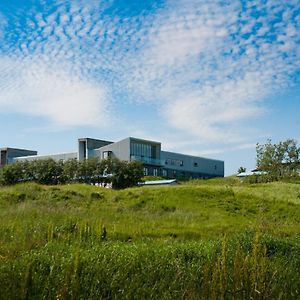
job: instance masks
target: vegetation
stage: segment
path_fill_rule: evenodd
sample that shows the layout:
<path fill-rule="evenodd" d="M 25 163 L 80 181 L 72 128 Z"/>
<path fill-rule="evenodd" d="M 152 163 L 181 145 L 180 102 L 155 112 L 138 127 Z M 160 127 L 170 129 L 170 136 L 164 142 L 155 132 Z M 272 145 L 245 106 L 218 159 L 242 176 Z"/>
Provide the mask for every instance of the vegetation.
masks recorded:
<path fill-rule="evenodd" d="M 246 172 L 246 168 L 241 166 L 240 168 L 239 166 L 238 172 L 237 170 L 238 174 Z"/>
<path fill-rule="evenodd" d="M 142 181 L 154 181 L 163 180 L 167 179 L 165 177 L 157 176 L 151 176 L 147 175 L 149 176 L 144 176 L 142 179 Z"/>
<path fill-rule="evenodd" d="M 257 166 L 260 170 L 265 171 L 271 176 L 268 176 L 277 179 L 282 177 L 291 176 L 298 176 L 300 171 L 300 147 L 297 146 L 297 142 L 292 139 L 287 139 L 289 140 L 279 142 L 278 144 L 272 144 L 271 140 L 268 140 L 266 144 L 261 145 L 257 144 L 256 150 L 257 154 Z"/>
<path fill-rule="evenodd" d="M 140 181 L 143 175 L 143 168 L 141 163 L 137 162 L 131 162 L 121 161 L 115 158 L 110 158 L 102 160 L 94 158 L 88 160 L 78 161 L 75 159 L 68 160 L 64 162 L 51 159 L 18 162 L 4 167 L 0 169 L 0 185 L 10 185 L 22 182 L 27 182 L 31 181 L 42 184 L 51 185 L 79 182 L 86 183 L 112 183 L 113 188 L 124 188 L 134 186 Z M 108 177 L 107 174 L 112 175 Z"/>
<path fill-rule="evenodd" d="M 195 180 L 177 186 L 132 188 L 121 190 L 111 190 L 89 185 L 76 184 L 49 186 L 27 183 L 0 188 L 0 299 L 300 299 L 300 235 L 300 185 L 295 183 L 275 182 L 255 185 L 241 182 L 233 178 L 207 180 Z"/>

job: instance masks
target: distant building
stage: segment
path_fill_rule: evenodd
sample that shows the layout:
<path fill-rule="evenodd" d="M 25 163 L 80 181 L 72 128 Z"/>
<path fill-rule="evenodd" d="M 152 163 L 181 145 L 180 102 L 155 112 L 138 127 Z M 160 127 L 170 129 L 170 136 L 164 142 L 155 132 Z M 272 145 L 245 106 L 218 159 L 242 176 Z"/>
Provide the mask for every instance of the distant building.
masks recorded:
<path fill-rule="evenodd" d="M 80 161 L 90 158 L 95 157 L 102 159 L 110 157 L 115 157 L 121 160 L 128 161 L 141 161 L 144 165 L 144 175 L 161 176 L 168 178 L 176 178 L 180 179 L 189 178 L 203 178 L 224 177 L 224 161 L 177 153 L 165 151 L 161 150 L 161 143 L 159 142 L 129 137 L 120 141 L 114 142 L 88 138 L 82 138 L 78 139 L 78 152 L 40 156 L 35 151 L 7 148 L 1 148 L 1 165 L 9 164 L 18 161 L 29 161 L 33 160 L 51 158 L 55 160 L 61 160 L 76 159 Z M 12 149 L 7 151 L 4 149 Z M 2 159 L 3 152 L 3 161 Z"/>
<path fill-rule="evenodd" d="M 1 166 L 12 163 L 16 160 L 14 159 L 18 157 L 23 157 L 37 155 L 37 151 L 35 151 L 23 149 L 11 148 L 8 147 L 4 148 L 0 148 L 0 166 Z"/>

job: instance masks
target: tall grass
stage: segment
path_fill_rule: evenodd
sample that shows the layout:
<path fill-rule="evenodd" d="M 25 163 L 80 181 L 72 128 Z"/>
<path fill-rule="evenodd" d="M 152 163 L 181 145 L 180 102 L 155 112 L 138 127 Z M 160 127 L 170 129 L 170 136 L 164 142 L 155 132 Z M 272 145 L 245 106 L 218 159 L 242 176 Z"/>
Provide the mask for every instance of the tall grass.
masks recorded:
<path fill-rule="evenodd" d="M 299 184 L 273 183 L 253 186 L 248 184 L 218 181 L 214 182 L 194 182 L 175 187 L 138 188 L 116 191 L 85 185 L 47 187 L 34 184 L 24 184 L 0 189 L 0 299 L 298 299 L 300 295 L 300 235 Z"/>
<path fill-rule="evenodd" d="M 181 243 L 139 242 L 135 243 L 113 242 L 92 242 L 80 241 L 69 245 L 67 240 L 63 243 L 56 241 L 49 242 L 42 247 L 25 253 L 17 258 L 2 260 L 0 269 L 1 295 L 2 299 L 20 298 L 29 299 L 130 299 L 272 299 L 280 298 L 285 299 L 297 299 L 299 295 L 298 287 L 300 282 L 296 276 L 299 269 L 299 243 L 292 251 L 293 257 L 283 265 L 276 262 L 281 259 L 279 254 L 268 254 L 267 246 L 263 241 L 254 236 L 249 246 L 240 236 L 237 241 L 224 239 L 220 242 L 191 242 Z"/>

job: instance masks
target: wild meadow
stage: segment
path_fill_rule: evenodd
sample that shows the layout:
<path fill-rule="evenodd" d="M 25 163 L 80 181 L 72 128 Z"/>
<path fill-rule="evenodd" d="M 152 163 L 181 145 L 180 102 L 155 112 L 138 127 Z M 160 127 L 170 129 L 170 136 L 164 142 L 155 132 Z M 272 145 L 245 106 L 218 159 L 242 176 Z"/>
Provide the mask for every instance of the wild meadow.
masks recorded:
<path fill-rule="evenodd" d="M 300 299 L 300 183 L 278 182 L 254 184 L 240 182 L 233 178 L 191 181 L 175 186 L 129 188 L 122 190 L 113 190 L 82 184 L 47 186 L 30 183 L 0 188 L 0 299 Z"/>

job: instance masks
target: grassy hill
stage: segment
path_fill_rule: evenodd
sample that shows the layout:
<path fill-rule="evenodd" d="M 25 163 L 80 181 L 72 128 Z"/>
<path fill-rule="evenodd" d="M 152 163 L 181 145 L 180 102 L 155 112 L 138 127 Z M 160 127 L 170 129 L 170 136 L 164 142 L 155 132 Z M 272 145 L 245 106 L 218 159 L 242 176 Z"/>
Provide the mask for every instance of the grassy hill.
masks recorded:
<path fill-rule="evenodd" d="M 300 234 L 300 185 L 280 182 L 254 185 L 239 182 L 234 177 L 204 181 L 192 181 L 176 186 L 133 188 L 119 191 L 84 185 L 44 186 L 33 184 L 22 184 L 0 189 L 0 299 L 192 299 L 298 299 L 300 295 Z"/>

